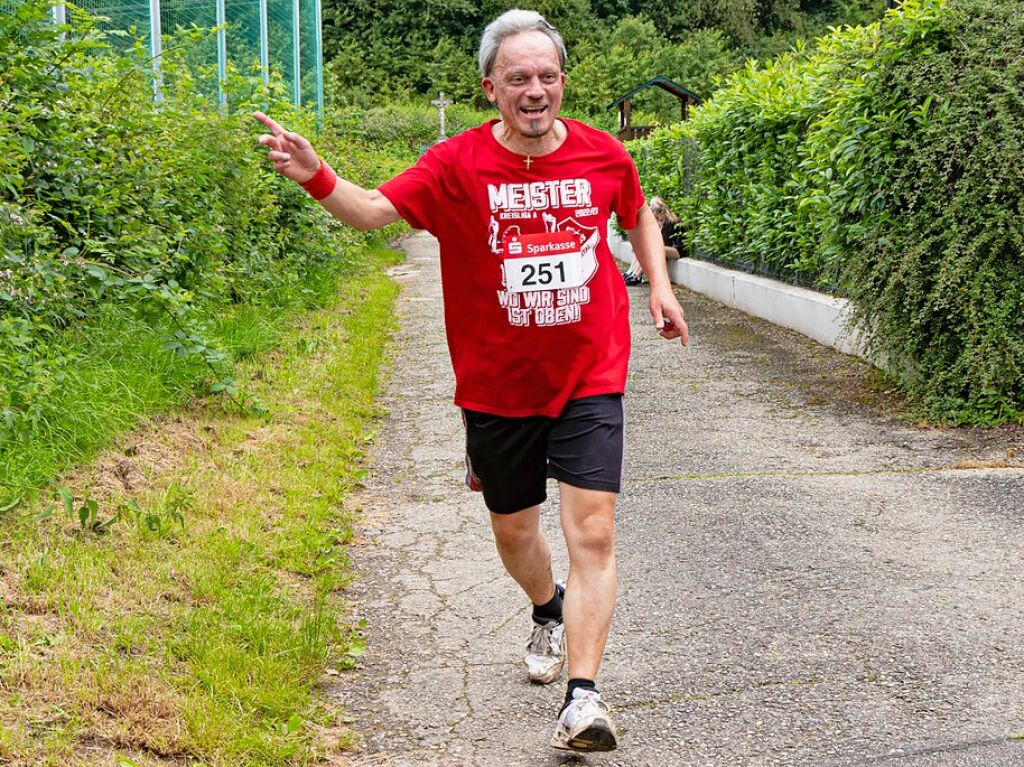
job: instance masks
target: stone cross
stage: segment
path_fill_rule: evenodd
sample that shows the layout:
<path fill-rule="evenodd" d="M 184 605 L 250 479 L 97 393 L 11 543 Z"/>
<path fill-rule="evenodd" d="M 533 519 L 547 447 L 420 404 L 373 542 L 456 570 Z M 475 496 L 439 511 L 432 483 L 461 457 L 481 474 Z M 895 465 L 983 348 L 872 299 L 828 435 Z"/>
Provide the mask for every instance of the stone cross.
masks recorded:
<path fill-rule="evenodd" d="M 431 104 L 437 107 L 439 111 L 440 126 L 439 141 L 447 138 L 446 133 L 445 110 L 446 107 L 451 105 L 455 102 L 445 98 L 445 93 L 441 91 L 438 99 L 432 100 Z"/>

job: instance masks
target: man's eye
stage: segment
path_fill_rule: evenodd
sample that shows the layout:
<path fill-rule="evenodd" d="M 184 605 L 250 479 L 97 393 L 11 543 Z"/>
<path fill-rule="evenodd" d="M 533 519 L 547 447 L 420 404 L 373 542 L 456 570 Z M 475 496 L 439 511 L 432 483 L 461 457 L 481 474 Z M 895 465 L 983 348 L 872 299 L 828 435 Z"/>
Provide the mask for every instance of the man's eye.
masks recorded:
<path fill-rule="evenodd" d="M 543 76 L 544 82 L 549 83 L 553 83 L 557 81 L 558 77 L 556 73 L 548 73 Z"/>
<path fill-rule="evenodd" d="M 521 85 L 525 80 L 523 77 L 519 76 L 514 76 L 516 77 L 511 78 L 511 83 L 514 85 Z"/>

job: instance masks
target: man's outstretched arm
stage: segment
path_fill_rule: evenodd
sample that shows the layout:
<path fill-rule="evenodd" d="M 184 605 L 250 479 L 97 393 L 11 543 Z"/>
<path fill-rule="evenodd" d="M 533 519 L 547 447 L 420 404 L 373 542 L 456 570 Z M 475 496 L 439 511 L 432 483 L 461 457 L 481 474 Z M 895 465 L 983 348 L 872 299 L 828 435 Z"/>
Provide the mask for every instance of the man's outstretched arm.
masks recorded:
<path fill-rule="evenodd" d="M 377 190 L 368 190 L 339 177 L 332 192 L 319 200 L 325 209 L 340 221 L 361 230 L 368 230 L 382 227 L 399 219 L 399 213 L 388 199 Z M 253 116 L 269 130 L 270 134 L 260 135 L 259 142 L 268 148 L 268 157 L 276 172 L 300 184 L 307 184 L 321 169 L 321 160 L 308 140 L 297 133 L 286 131 L 274 120 L 261 112 L 255 112 Z"/>

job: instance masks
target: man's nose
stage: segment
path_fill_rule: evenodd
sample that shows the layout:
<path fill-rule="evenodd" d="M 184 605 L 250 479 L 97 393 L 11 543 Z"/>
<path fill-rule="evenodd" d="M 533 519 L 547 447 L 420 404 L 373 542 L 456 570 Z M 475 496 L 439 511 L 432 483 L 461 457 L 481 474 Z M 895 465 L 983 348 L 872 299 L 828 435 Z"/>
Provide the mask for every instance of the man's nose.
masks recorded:
<path fill-rule="evenodd" d="M 544 94 L 543 85 L 539 76 L 534 76 L 529 81 L 525 93 L 526 97 L 538 99 L 543 98 Z"/>

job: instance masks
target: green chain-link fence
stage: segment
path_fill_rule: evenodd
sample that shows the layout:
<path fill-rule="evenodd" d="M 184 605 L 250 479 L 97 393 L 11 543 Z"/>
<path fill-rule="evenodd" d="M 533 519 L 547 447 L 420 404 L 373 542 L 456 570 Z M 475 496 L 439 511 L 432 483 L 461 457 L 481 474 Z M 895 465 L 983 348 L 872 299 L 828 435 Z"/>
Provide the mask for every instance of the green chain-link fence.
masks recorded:
<path fill-rule="evenodd" d="M 76 8 L 103 20 L 99 22 L 106 30 L 123 30 L 133 33 L 126 41 L 141 37 L 146 41 L 156 64 L 170 38 L 178 31 L 195 27 L 219 30 L 216 36 L 197 44 L 192 63 L 217 75 L 208 81 L 220 84 L 226 77 L 230 66 L 243 73 L 260 71 L 268 81 L 271 71 L 279 73 L 296 105 L 323 114 L 323 75 L 320 0 L 81 0 L 76 4 L 56 3 L 53 16 L 58 23 L 76 23 Z M 14 4 L 9 0 L 0 0 L 0 12 Z M 159 87 L 154 92 L 159 99 Z M 218 96 L 224 98 L 218 87 Z"/>

